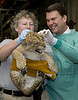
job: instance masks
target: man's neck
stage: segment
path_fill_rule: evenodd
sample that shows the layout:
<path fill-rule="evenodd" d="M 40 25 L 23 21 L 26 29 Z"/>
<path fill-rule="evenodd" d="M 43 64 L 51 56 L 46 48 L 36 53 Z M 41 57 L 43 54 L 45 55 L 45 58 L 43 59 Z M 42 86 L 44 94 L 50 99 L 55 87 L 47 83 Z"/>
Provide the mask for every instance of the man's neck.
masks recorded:
<path fill-rule="evenodd" d="M 62 34 L 70 33 L 72 31 L 68 28 L 70 27 L 68 25 L 66 31 Z"/>

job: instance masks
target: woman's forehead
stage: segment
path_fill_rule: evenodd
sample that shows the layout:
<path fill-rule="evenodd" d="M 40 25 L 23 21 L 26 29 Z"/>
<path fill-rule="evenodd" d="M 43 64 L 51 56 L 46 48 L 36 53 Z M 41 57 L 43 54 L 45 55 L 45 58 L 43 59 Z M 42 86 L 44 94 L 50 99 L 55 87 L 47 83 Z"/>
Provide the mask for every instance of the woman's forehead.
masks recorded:
<path fill-rule="evenodd" d="M 22 21 L 29 22 L 33 22 L 33 20 L 34 19 L 30 18 L 23 17 L 19 19 L 18 22 L 24 22 Z"/>

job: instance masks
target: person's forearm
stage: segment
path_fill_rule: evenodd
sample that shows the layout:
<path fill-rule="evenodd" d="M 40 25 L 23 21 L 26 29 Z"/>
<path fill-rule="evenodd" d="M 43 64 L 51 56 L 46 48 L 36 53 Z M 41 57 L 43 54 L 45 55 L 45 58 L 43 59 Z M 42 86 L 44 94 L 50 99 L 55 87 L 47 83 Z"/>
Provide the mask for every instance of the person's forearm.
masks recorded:
<path fill-rule="evenodd" d="M 0 48 L 0 61 L 2 61 L 6 60 L 6 59 L 12 52 L 19 44 L 17 43 L 17 39 L 14 40 L 6 44 Z"/>
<path fill-rule="evenodd" d="M 63 41 L 59 39 L 58 39 L 57 43 L 54 45 L 54 49 L 55 48 L 61 53 L 59 54 L 65 55 L 63 56 L 67 58 L 74 63 L 78 63 L 78 50 L 77 46 L 74 46 Z M 76 43 L 75 42 L 75 44 L 76 44 Z M 71 51 L 71 52 L 70 53 L 70 51 Z"/>

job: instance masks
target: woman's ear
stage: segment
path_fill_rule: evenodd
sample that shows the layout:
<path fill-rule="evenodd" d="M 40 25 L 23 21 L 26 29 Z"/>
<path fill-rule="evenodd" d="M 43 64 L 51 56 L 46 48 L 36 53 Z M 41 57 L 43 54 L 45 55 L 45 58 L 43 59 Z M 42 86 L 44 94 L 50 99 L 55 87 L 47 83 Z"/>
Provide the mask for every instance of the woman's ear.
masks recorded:
<path fill-rule="evenodd" d="M 14 26 L 15 29 L 18 33 L 18 27 Z"/>

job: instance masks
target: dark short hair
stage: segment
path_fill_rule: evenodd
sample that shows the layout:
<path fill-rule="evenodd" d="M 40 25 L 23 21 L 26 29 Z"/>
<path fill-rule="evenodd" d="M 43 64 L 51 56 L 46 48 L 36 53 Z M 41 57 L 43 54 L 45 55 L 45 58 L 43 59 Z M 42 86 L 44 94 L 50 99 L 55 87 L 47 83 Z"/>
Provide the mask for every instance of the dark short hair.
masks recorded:
<path fill-rule="evenodd" d="M 65 14 L 67 17 L 67 12 L 65 8 L 60 4 L 62 3 L 55 3 L 51 5 L 47 8 L 46 12 L 57 11 L 58 11 L 61 16 L 63 17 Z"/>

